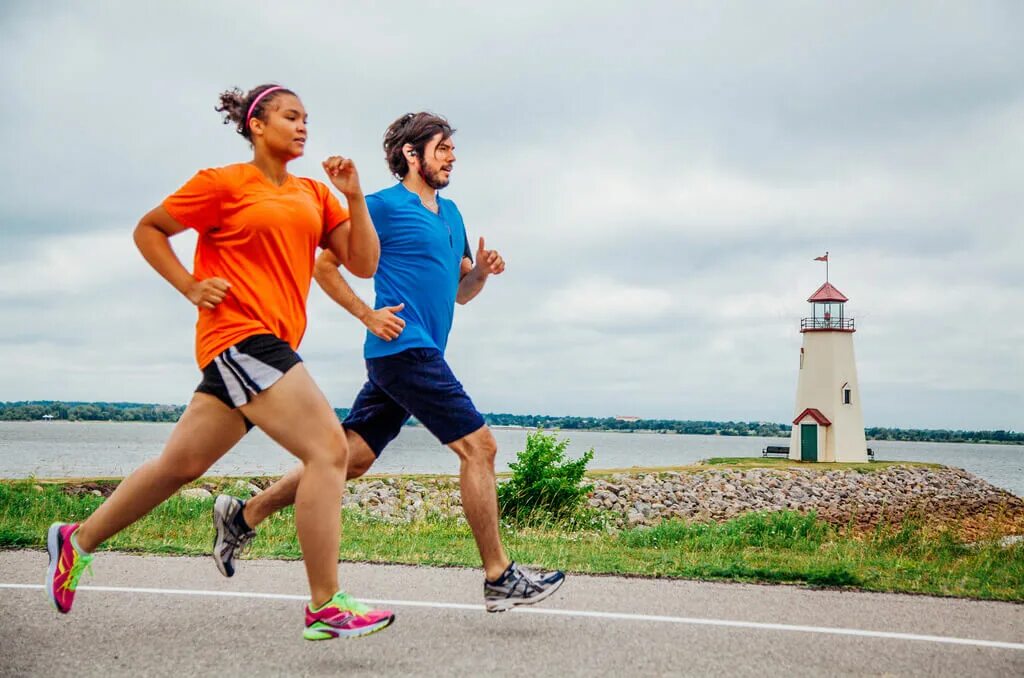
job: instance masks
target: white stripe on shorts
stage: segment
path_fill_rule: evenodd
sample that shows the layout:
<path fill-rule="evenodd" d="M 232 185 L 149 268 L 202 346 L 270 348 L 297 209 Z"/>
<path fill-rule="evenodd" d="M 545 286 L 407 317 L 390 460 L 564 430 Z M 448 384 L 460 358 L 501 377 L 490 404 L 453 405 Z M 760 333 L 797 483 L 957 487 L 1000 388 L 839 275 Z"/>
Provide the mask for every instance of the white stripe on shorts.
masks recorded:
<path fill-rule="evenodd" d="M 229 396 L 236 408 L 248 403 L 252 396 L 270 387 L 285 374 L 273 366 L 265 363 L 250 355 L 238 351 L 236 347 L 231 347 L 214 360 L 222 379 L 228 390 Z M 226 353 L 228 360 L 224 359 Z"/>
<path fill-rule="evenodd" d="M 227 388 L 229 396 L 234 406 L 238 407 L 247 403 L 249 398 L 244 387 L 244 383 L 235 375 L 233 371 L 224 361 L 222 356 L 217 356 L 214 361 L 222 380 Z"/>
<path fill-rule="evenodd" d="M 253 356 L 240 352 L 234 347 L 230 347 L 228 351 L 232 360 L 244 370 L 250 381 L 255 383 L 259 391 L 265 390 L 271 386 L 285 374 L 273 366 L 262 362 Z"/>

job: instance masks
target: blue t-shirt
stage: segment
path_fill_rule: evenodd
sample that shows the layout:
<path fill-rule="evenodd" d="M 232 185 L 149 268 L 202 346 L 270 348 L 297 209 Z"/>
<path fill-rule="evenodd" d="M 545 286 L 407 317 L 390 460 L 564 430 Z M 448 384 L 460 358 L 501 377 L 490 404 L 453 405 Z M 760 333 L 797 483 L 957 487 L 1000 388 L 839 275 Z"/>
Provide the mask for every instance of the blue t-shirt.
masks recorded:
<path fill-rule="evenodd" d="M 435 348 L 444 352 L 452 324 L 462 257 L 468 256 L 469 248 L 462 217 L 454 202 L 437 196 L 439 213 L 435 215 L 423 206 L 418 196 L 399 183 L 392 187 L 367 196 L 367 206 L 380 240 L 381 253 L 374 283 L 376 297 L 375 308 L 405 304 L 398 316 L 405 320 L 405 328 L 397 338 L 387 342 L 368 332 L 364 347 L 364 357 L 375 358 L 394 354 L 413 348 Z"/>

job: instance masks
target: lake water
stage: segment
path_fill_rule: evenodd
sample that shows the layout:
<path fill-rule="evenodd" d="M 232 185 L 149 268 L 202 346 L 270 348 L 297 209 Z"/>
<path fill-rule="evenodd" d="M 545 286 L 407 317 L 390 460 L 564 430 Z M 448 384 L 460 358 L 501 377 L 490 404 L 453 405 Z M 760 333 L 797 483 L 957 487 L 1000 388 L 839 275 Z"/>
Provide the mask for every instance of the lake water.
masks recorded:
<path fill-rule="evenodd" d="M 48 477 L 125 476 L 145 461 L 158 455 L 174 424 L 93 422 L 0 422 L 0 478 Z M 572 440 L 567 451 L 574 459 L 592 447 L 596 453 L 589 468 L 626 468 L 634 466 L 672 466 L 692 463 L 709 457 L 758 456 L 765 445 L 788 445 L 788 439 L 776 438 L 572 431 L 559 434 Z M 869 441 L 877 460 L 905 460 L 934 462 L 965 469 L 1019 496 L 1024 496 L 1024 446 Z M 373 473 L 458 473 L 458 459 L 421 427 L 406 427 L 373 467 Z M 295 460 L 256 428 L 210 470 L 211 475 L 279 475 L 292 466 Z M 516 453 L 524 448 L 528 429 L 493 429 L 499 445 L 498 468 L 505 471 L 516 458 Z"/>

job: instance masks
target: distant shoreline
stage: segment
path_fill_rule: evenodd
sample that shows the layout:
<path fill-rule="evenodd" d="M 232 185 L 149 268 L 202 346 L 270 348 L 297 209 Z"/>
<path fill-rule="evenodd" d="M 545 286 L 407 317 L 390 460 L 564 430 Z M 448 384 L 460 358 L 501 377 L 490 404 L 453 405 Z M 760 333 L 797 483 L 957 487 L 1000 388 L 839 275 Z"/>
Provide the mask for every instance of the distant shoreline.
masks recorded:
<path fill-rule="evenodd" d="M 785 431 L 758 433 L 750 433 L 690 431 L 679 431 L 670 429 L 616 428 L 540 425 L 541 428 L 564 433 L 583 432 L 646 435 L 658 434 L 663 435 L 689 435 L 737 438 L 776 438 L 787 439 L 791 437 L 788 427 Z M 985 445 L 1024 446 L 1024 434 L 1010 433 L 1019 439 L 1004 440 L 930 437 L 926 436 L 916 437 L 878 437 L 868 436 L 867 441 L 874 442 L 939 443 Z M 82 419 L 0 418 L 0 423 L 45 423 L 57 425 L 62 424 L 151 424 L 155 423 L 172 424 L 176 422 L 172 419 L 156 420 Z M 487 423 L 491 428 L 497 430 L 535 430 L 538 426 Z M 884 429 L 897 434 L 902 431 L 908 431 L 919 435 L 928 431 L 917 429 Z M 959 433 L 970 435 L 984 432 L 964 431 Z M 409 422 L 406 426 L 419 427 L 418 422 Z M 343 418 L 344 414 L 339 413 L 339 418 Z M 484 414 L 486 420 L 488 415 Z"/>

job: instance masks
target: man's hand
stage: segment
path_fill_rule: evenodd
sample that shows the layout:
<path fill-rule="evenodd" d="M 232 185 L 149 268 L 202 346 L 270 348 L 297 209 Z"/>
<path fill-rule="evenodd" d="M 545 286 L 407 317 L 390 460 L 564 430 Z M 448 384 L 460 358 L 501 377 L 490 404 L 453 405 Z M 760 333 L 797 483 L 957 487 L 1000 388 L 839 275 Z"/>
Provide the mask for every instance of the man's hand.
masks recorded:
<path fill-rule="evenodd" d="M 396 315 L 404 308 L 404 302 L 395 306 L 385 307 L 371 311 L 361 319 L 369 331 L 384 341 L 390 341 L 398 337 L 404 329 L 405 321 Z"/>
<path fill-rule="evenodd" d="M 475 269 L 476 273 L 482 277 L 492 274 L 496 275 L 502 273 L 505 269 L 505 262 L 496 250 L 489 250 L 485 249 L 485 242 L 483 237 L 480 237 L 476 258 Z"/>
<path fill-rule="evenodd" d="M 207 309 L 212 309 L 217 305 L 222 302 L 231 286 L 225 279 L 215 277 L 195 281 L 188 289 L 185 295 L 195 306 Z"/>
<path fill-rule="evenodd" d="M 322 165 L 333 185 L 349 199 L 362 196 L 362 191 L 356 167 L 353 160 L 340 156 L 332 156 L 323 161 Z"/>

